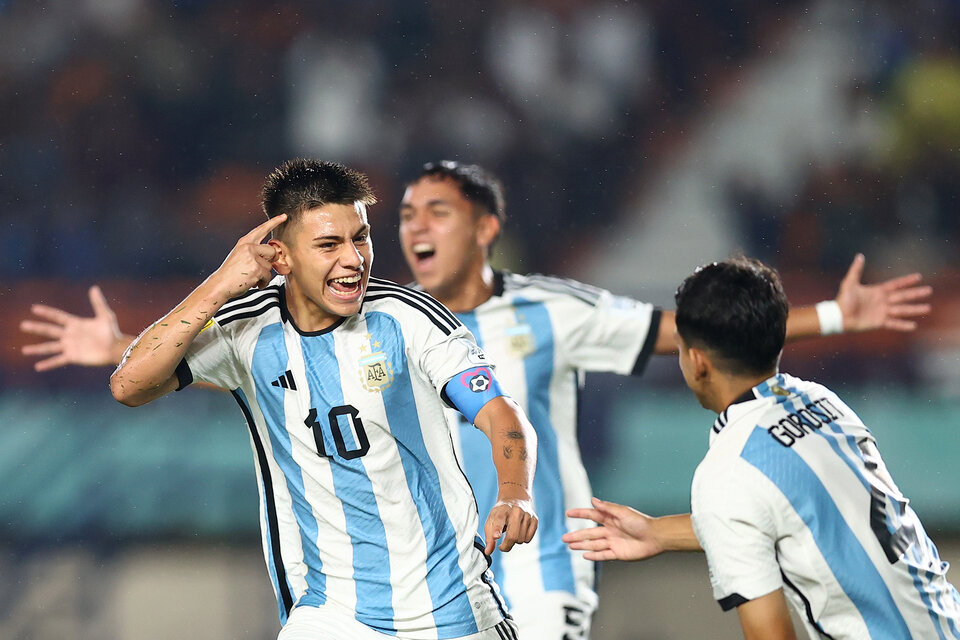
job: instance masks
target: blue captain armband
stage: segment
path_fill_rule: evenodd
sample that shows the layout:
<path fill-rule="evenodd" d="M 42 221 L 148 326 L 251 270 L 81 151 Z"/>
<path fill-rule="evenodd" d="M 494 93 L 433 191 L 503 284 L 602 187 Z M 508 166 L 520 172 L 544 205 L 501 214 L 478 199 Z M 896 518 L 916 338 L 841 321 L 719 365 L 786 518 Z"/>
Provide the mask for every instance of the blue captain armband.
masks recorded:
<path fill-rule="evenodd" d="M 470 423 L 474 422 L 476 416 L 485 404 L 494 398 L 508 395 L 502 389 L 491 368 L 486 366 L 482 366 L 466 370 L 451 378 L 444 387 L 441 395 L 447 404 L 457 409 Z"/>

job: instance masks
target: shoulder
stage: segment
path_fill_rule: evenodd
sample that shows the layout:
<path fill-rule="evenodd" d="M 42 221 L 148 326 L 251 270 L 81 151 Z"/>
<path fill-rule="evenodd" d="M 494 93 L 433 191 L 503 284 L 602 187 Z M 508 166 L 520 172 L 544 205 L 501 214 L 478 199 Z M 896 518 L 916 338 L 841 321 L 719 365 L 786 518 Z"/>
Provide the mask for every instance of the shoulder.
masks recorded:
<path fill-rule="evenodd" d="M 418 290 L 389 281 L 370 277 L 363 303 L 363 312 L 377 311 L 388 313 L 399 320 L 428 321 L 448 336 L 461 326 L 460 321 L 442 304 L 424 291 Z"/>
<path fill-rule="evenodd" d="M 582 283 L 572 279 L 540 274 L 515 274 L 508 272 L 503 272 L 503 287 L 505 295 L 513 294 L 521 296 L 528 295 L 543 299 L 553 298 L 575 300 L 591 306 L 596 306 L 602 297 L 607 293 L 605 289 Z"/>
<path fill-rule="evenodd" d="M 232 299 L 226 303 L 214 314 L 214 318 L 221 327 L 226 327 L 238 321 L 252 319 L 265 316 L 272 310 L 279 311 L 282 286 L 284 281 L 282 277 L 278 276 L 272 280 L 268 286 L 262 289 L 252 289 Z"/>

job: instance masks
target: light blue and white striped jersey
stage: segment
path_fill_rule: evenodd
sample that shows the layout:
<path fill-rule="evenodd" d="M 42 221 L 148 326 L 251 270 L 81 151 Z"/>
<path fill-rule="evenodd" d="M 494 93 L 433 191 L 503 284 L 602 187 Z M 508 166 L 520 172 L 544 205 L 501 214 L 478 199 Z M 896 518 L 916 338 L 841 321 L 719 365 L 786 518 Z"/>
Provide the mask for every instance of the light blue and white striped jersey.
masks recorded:
<path fill-rule="evenodd" d="M 253 290 L 225 304 L 192 345 L 180 369 L 181 385 L 193 378 L 231 389 L 247 420 L 259 479 L 263 550 L 284 623 L 293 606 L 338 606 L 375 630 L 403 638 L 455 638 L 493 627 L 505 617 L 504 606 L 491 580 L 482 542 L 477 539 L 478 515 L 474 496 L 457 460 L 441 394 L 445 384 L 459 373 L 489 364 L 467 330 L 448 310 L 429 296 L 386 281 L 371 279 L 359 314 L 344 318 L 321 332 L 300 332 L 286 310 L 284 278 L 278 276 L 264 290 Z"/>
<path fill-rule="evenodd" d="M 960 638 L 960 596 L 946 578 L 948 564 L 942 561 L 912 508 L 891 479 L 870 432 L 853 411 L 826 387 L 781 373 L 749 391 L 719 416 L 711 434 L 709 451 L 695 472 L 692 488 L 692 519 L 697 536 L 706 553 L 715 596 L 725 610 L 782 588 L 803 619 L 812 638 L 863 639 Z"/>
<path fill-rule="evenodd" d="M 562 278 L 497 272 L 493 296 L 471 312 L 457 314 L 497 366 L 497 375 L 504 389 L 520 404 L 538 434 L 538 457 L 533 486 L 533 503 L 540 522 L 537 533 L 530 544 L 516 546 L 508 553 L 494 552 L 493 573 L 511 608 L 518 609 L 548 590 L 572 593 L 591 610 L 596 606 L 594 563 L 569 550 L 561 538 L 563 533 L 587 526 L 585 521 L 565 517 L 565 509 L 589 504 L 592 493 L 578 444 L 578 394 L 585 370 L 625 374 L 642 372 L 656 339 L 660 312 L 650 305 L 614 295 L 601 289 Z M 486 513 L 494 505 L 498 487 L 487 438 L 453 411 L 447 417 L 459 423 L 463 466 L 477 497 L 480 513 Z"/>

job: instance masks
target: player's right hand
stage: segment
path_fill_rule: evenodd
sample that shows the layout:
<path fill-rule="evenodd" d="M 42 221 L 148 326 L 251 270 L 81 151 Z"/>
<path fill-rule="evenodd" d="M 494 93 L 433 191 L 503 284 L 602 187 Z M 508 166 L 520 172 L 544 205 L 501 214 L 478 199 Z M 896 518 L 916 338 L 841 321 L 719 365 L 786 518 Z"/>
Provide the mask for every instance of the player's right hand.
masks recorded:
<path fill-rule="evenodd" d="M 632 561 L 645 559 L 659 554 L 665 549 L 656 536 L 654 523 L 656 519 L 629 507 L 592 498 L 593 509 L 571 509 L 566 512 L 568 517 L 591 520 L 601 526 L 586 528 L 564 534 L 561 539 L 573 550 L 583 550 L 585 560 L 601 561 L 618 559 Z"/>
<path fill-rule="evenodd" d="M 27 356 L 50 356 L 35 362 L 34 367 L 37 372 L 45 371 L 72 364 L 86 366 L 116 365 L 116 345 L 121 341 L 124 348 L 129 339 L 124 337 L 118 326 L 116 317 L 98 286 L 92 286 L 89 290 L 89 299 L 94 312 L 93 317 L 80 317 L 57 308 L 39 304 L 31 305 L 32 313 L 43 320 L 24 319 L 20 324 L 20 331 L 50 339 L 49 341 L 23 346 L 21 352 Z"/>
<path fill-rule="evenodd" d="M 244 293 L 252 288 L 265 286 L 272 278 L 272 263 L 278 252 L 272 245 L 262 243 L 275 228 L 287 220 L 287 214 L 282 214 L 264 222 L 239 239 L 236 245 L 221 265 L 214 273 L 210 279 L 216 283 L 219 291 L 229 299 Z"/>

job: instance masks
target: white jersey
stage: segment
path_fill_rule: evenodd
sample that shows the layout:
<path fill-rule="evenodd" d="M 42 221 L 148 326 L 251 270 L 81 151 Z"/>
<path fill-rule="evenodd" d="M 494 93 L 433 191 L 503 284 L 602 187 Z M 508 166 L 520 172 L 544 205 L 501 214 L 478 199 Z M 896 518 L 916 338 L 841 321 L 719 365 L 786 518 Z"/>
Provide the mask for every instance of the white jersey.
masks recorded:
<path fill-rule="evenodd" d="M 469 635 L 497 625 L 506 616 L 499 596 L 491 582 L 482 542 L 477 539 L 478 515 L 472 491 L 457 461 L 440 393 L 452 376 L 487 362 L 469 333 L 446 308 L 425 294 L 371 278 L 360 313 L 319 332 L 300 332 L 286 310 L 284 279 L 278 276 L 264 290 L 253 290 L 225 304 L 192 344 L 180 369 L 181 385 L 193 378 L 231 389 L 248 423 L 259 479 L 263 549 L 284 623 L 293 607 L 336 605 L 372 629 L 403 638 L 451 638 Z"/>
<path fill-rule="evenodd" d="M 719 416 L 711 433 L 709 450 L 695 473 L 692 488 L 692 519 L 697 536 L 706 553 L 715 596 L 725 610 L 782 588 L 805 622 L 811 637 L 861 639 L 960 638 L 960 595 L 946 579 L 948 564 L 942 561 L 917 517 L 889 475 L 871 433 L 851 409 L 825 387 L 781 373 L 752 389 Z"/>
<path fill-rule="evenodd" d="M 576 595 L 589 611 L 567 611 L 576 624 L 596 606 L 594 563 L 569 550 L 560 538 L 565 532 L 587 527 L 586 521 L 566 518 L 565 509 L 587 505 L 593 493 L 578 449 L 577 400 L 584 370 L 627 374 L 642 371 L 655 342 L 661 312 L 649 305 L 613 295 L 602 289 L 555 277 L 496 273 L 494 296 L 471 312 L 457 314 L 497 366 L 497 376 L 504 389 L 520 404 L 538 434 L 538 456 L 533 488 L 533 502 L 539 521 L 538 533 L 529 544 L 516 546 L 508 553 L 494 552 L 493 573 L 512 610 L 531 602 L 536 603 L 544 592 L 561 591 Z M 460 423 L 463 468 L 476 494 L 481 514 L 494 505 L 498 489 L 488 439 L 454 412 L 449 418 Z"/>

